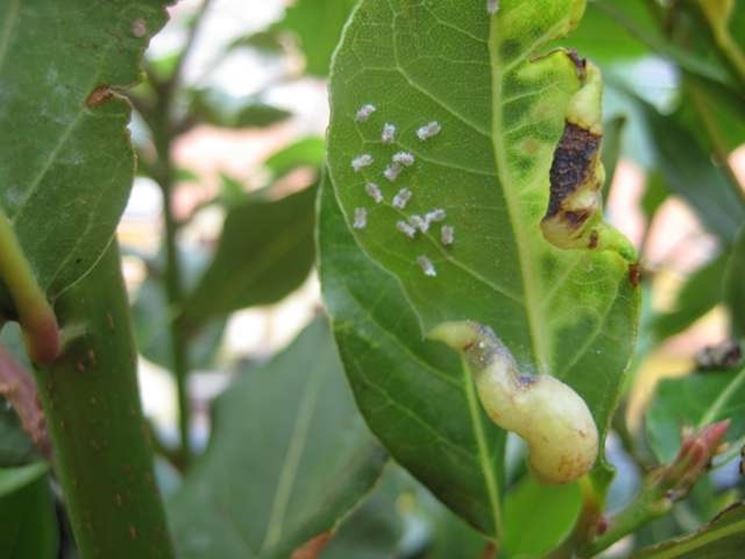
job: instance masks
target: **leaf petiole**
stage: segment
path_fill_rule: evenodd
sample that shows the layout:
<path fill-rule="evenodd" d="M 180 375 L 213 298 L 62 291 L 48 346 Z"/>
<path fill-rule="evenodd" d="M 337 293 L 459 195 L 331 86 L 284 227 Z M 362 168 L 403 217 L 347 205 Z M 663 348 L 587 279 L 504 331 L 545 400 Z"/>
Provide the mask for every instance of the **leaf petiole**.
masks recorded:
<path fill-rule="evenodd" d="M 52 363 L 60 353 L 60 335 L 57 320 L 51 305 L 38 282 L 18 240 L 12 225 L 6 214 L 0 208 L 0 278 L 6 285 L 10 293 L 21 325 L 28 354 L 33 362 L 43 364 Z"/>

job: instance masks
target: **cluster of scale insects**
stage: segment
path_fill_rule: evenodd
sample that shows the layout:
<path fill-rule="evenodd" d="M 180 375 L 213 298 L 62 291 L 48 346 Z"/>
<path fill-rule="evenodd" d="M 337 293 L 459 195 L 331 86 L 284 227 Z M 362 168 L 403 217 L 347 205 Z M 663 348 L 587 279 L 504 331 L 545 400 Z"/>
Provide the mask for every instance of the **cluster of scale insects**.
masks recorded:
<path fill-rule="evenodd" d="M 409 239 L 415 239 L 418 234 L 426 234 L 434 224 L 443 222 L 448 216 L 443 208 L 435 208 L 421 215 L 413 214 L 405 220 L 399 220 L 396 225 L 396 229 Z M 406 151 L 398 151 L 392 157 L 382 174 L 385 179 L 392 183 L 396 181 L 405 168 L 413 166 L 416 162 L 415 155 Z M 438 121 L 431 121 L 419 127 L 416 131 L 417 138 L 423 142 L 439 134 L 442 128 Z M 397 210 L 404 211 L 413 195 L 412 189 L 401 187 L 391 200 L 391 206 Z M 354 172 L 358 173 L 375 163 L 373 156 L 367 152 L 352 158 L 351 165 Z M 369 181 L 364 186 L 366 194 L 377 204 L 385 202 L 383 192 L 377 183 Z M 360 230 L 367 227 L 368 216 L 367 209 L 363 207 L 356 207 L 354 213 L 352 228 Z M 447 247 L 452 246 L 455 239 L 455 231 L 453 225 L 441 224 L 440 229 L 440 242 Z M 395 124 L 386 122 L 381 130 L 381 142 L 388 145 L 393 144 L 396 138 L 397 128 Z M 415 259 L 425 276 L 435 277 L 437 273 L 435 266 L 427 256 L 421 255 Z M 363 105 L 358 109 L 355 119 L 357 123 L 366 123 L 376 110 L 375 106 L 369 103 Z"/>

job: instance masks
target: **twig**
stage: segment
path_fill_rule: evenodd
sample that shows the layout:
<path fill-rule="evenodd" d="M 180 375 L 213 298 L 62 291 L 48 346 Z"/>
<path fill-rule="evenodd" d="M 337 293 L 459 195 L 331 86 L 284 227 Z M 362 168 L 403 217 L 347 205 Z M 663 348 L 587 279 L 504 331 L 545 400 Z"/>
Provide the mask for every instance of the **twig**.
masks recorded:
<path fill-rule="evenodd" d="M 35 383 L 31 377 L 6 349 L 0 346 L 0 395 L 4 396 L 16 412 L 21 423 L 21 427 L 29 436 L 32 442 L 47 460 L 51 460 L 52 450 L 45 419 L 38 397 Z"/>
<path fill-rule="evenodd" d="M 679 453 L 670 465 L 658 469 L 650 473 L 644 481 L 643 488 L 634 500 L 623 510 L 608 521 L 608 530 L 579 550 L 579 555 L 583 557 L 592 557 L 599 553 L 648 522 L 669 512 L 675 502 L 686 497 L 693 486 L 707 469 L 713 457 L 717 452 L 729 426 L 729 421 L 724 421 L 707 426 L 684 438 Z"/>
<path fill-rule="evenodd" d="M 176 62 L 173 73 L 168 80 L 156 88 L 157 99 L 155 112 L 150 120 L 158 159 L 155 169 L 154 177 L 161 187 L 164 203 L 164 241 L 166 256 L 165 283 L 170 312 L 171 347 L 174 373 L 176 379 L 182 459 L 185 465 L 189 464 L 192 454 L 192 449 L 190 433 L 191 414 L 188 390 L 188 381 L 189 369 L 186 330 L 183 317 L 183 307 L 184 303 L 183 272 L 178 252 L 177 239 L 178 224 L 173 211 L 174 168 L 171 158 L 171 148 L 174 131 L 172 109 L 175 92 L 181 81 L 183 69 L 193 47 L 195 39 L 212 0 L 204 0 L 189 31 L 184 48 Z"/>

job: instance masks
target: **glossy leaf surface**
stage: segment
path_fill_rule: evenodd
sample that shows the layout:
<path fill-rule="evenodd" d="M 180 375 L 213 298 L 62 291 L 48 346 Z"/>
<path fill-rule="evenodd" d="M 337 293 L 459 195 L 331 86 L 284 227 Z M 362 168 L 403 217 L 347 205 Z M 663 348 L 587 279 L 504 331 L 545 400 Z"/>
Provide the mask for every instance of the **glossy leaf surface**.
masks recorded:
<path fill-rule="evenodd" d="M 219 398 L 214 407 L 214 430 L 209 448 L 187 477 L 182 488 L 169 503 L 175 542 L 182 558 L 288 558 L 291 552 L 316 536 L 334 528 L 339 521 L 371 488 L 380 474 L 386 455 L 367 430 L 355 407 L 344 378 L 329 329 L 325 321 L 319 318 L 304 331 L 292 345 L 263 367 L 248 371 Z"/>

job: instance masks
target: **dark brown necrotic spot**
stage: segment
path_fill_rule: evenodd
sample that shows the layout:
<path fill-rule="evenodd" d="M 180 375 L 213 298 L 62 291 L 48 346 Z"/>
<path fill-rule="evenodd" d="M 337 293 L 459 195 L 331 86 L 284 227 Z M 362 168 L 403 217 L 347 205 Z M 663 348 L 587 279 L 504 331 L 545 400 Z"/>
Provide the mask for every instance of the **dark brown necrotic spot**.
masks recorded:
<path fill-rule="evenodd" d="M 569 49 L 566 51 L 567 55 L 575 66 L 577 74 L 581 81 L 585 82 L 584 81 L 586 77 L 587 60 L 579 55 L 575 49 Z"/>
<path fill-rule="evenodd" d="M 564 200 L 573 193 L 586 181 L 593 171 L 593 167 L 600 146 L 601 136 L 593 133 L 575 124 L 566 122 L 563 134 L 555 151 L 550 173 L 550 196 L 549 205 L 545 217 L 550 218 L 558 213 Z M 579 220 L 583 216 L 576 216 Z"/>

